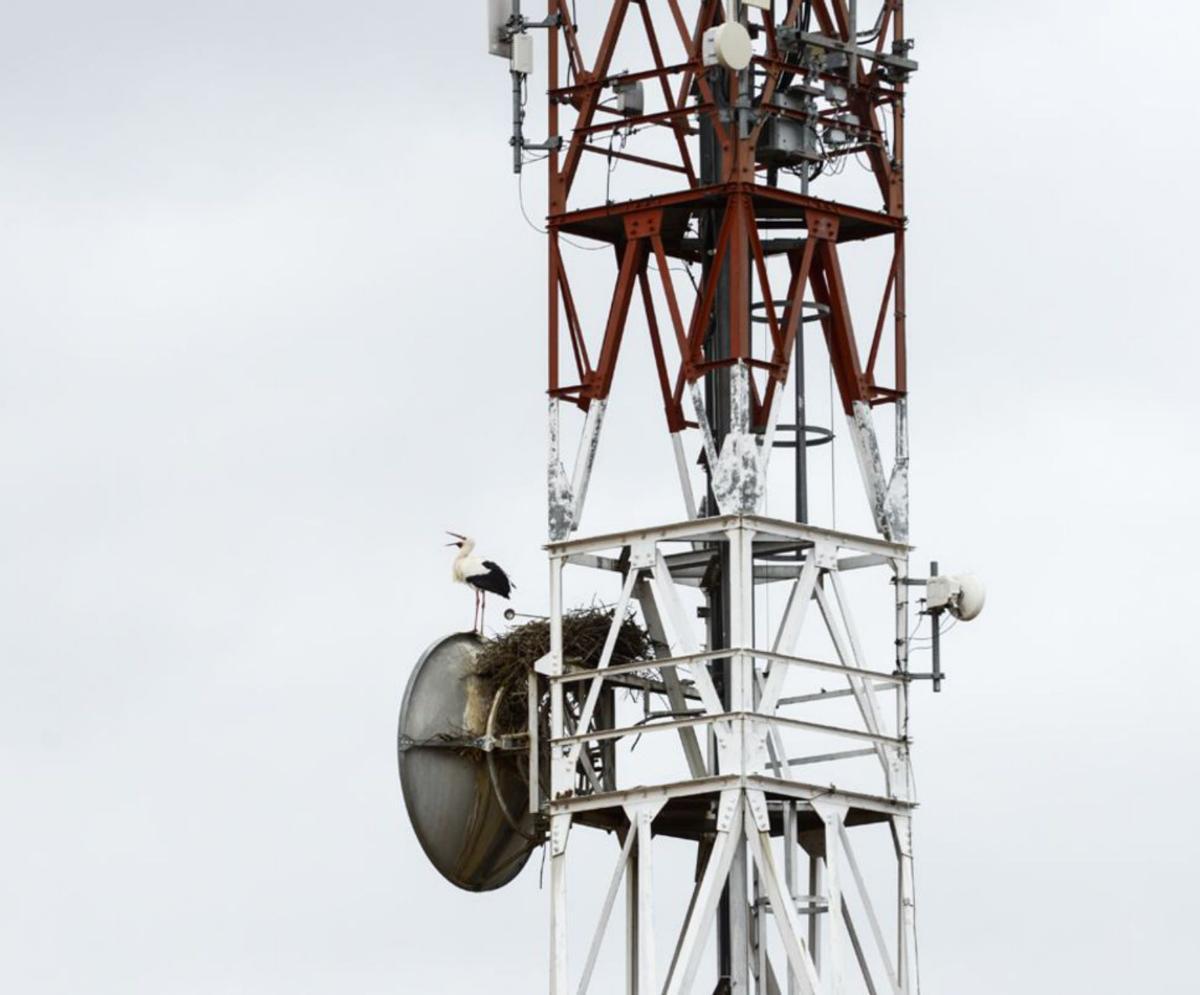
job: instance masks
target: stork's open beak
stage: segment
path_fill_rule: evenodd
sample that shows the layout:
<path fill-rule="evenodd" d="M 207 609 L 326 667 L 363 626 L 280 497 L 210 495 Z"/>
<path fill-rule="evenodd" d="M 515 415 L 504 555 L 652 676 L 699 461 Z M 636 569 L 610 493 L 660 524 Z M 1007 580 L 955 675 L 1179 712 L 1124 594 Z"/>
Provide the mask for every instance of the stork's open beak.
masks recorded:
<path fill-rule="evenodd" d="M 445 533 L 455 537 L 457 541 L 451 542 L 444 545 L 446 546 L 460 546 L 466 537 L 448 530 Z"/>

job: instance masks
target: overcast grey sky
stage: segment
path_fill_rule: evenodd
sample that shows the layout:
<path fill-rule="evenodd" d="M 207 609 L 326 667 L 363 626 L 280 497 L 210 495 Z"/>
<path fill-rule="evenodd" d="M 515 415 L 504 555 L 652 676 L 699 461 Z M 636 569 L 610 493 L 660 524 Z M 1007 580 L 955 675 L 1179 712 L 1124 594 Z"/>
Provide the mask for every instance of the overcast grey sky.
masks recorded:
<path fill-rule="evenodd" d="M 533 866 L 510 889 L 483 897 L 452 891 L 425 862 L 403 815 L 393 752 L 394 718 L 409 670 L 424 645 L 466 623 L 471 597 L 450 585 L 440 529 L 473 531 L 521 582 L 526 607 L 543 606 L 543 244 L 522 222 L 508 165 L 505 66 L 483 54 L 482 5 L 248 0 L 80 2 L 6 3 L 0 33 L 0 524 L 4 568 L 0 573 L 0 988 L 25 995 L 245 995 L 543 990 L 547 902 Z M 954 674 L 945 695 L 917 703 L 921 954 L 926 994 L 1190 992 L 1200 864 L 1195 845 L 1196 711 L 1196 381 L 1195 4 L 909 1 L 921 65 L 908 116 L 915 541 L 923 555 L 977 571 L 991 587 L 987 615 L 948 644 Z M 629 504 L 597 497 L 599 518 L 619 519 Z M 614 421 L 613 438 L 637 439 L 634 424 Z"/>

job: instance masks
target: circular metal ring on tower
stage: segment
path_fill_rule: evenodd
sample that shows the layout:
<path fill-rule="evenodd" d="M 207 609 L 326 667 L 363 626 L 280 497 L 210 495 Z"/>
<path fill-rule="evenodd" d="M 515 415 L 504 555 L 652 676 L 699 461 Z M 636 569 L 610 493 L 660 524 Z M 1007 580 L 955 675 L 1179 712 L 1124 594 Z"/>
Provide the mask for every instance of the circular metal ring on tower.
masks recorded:
<path fill-rule="evenodd" d="M 835 437 L 833 431 L 825 427 L 814 425 L 804 425 L 805 436 L 815 436 L 816 438 L 806 438 L 805 448 L 812 448 L 831 443 Z M 772 445 L 777 448 L 797 448 L 795 439 L 788 441 L 781 441 L 777 439 Z M 776 426 L 776 431 L 786 431 L 795 433 L 797 427 L 793 424 L 781 425 Z"/>
<path fill-rule="evenodd" d="M 812 301 L 803 301 L 802 306 L 802 313 L 801 320 L 802 324 L 820 320 L 829 313 L 829 307 Z M 757 324 L 770 324 L 770 319 L 765 313 L 766 301 L 759 301 L 751 304 L 751 322 Z M 779 313 L 787 307 L 789 302 L 785 300 L 776 300 L 772 302 Z M 763 311 L 763 315 L 755 315 L 756 311 Z"/>
<path fill-rule="evenodd" d="M 458 887 L 477 892 L 498 889 L 517 876 L 537 842 L 533 817 L 528 814 L 528 789 L 519 766 L 526 752 L 495 751 L 495 744 L 487 734 L 493 701 L 490 692 L 475 675 L 475 662 L 482 641 L 473 633 L 456 633 L 433 644 L 420 658 L 409 679 L 400 713 L 398 733 L 398 764 L 402 791 L 411 823 L 425 854 L 441 874 Z"/>

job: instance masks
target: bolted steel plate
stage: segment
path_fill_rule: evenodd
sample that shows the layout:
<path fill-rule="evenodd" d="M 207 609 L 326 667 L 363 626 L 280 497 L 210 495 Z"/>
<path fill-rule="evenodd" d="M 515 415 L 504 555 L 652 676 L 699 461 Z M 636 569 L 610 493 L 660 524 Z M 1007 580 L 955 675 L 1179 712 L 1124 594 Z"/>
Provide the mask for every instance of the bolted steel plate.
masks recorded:
<path fill-rule="evenodd" d="M 532 849 L 532 819 L 527 813 L 527 789 L 513 755 L 495 754 L 489 771 L 488 756 L 479 746 L 486 732 L 490 696 L 474 676 L 474 662 L 481 644 L 475 633 L 456 633 L 437 642 L 422 655 L 409 679 L 399 718 L 398 755 L 401 786 L 410 821 L 426 855 L 441 874 L 460 888 L 477 892 L 498 889 L 513 879 L 522 869 Z"/>

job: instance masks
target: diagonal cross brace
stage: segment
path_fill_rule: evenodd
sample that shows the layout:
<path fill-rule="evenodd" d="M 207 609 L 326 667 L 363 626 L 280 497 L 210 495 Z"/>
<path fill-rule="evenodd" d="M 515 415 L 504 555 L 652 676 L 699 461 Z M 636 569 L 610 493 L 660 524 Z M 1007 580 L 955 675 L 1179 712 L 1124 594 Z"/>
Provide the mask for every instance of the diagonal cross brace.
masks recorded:
<path fill-rule="evenodd" d="M 628 573 L 619 599 L 617 603 L 596 670 L 596 675 L 592 680 L 576 727 L 581 733 L 585 733 L 590 725 L 598 702 L 604 679 L 604 671 L 610 664 L 633 590 L 641 571 L 637 568 L 631 568 Z M 567 769 L 575 771 L 583 745 L 582 740 L 573 745 L 567 759 Z"/>

